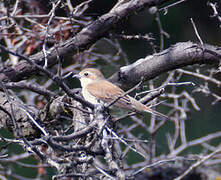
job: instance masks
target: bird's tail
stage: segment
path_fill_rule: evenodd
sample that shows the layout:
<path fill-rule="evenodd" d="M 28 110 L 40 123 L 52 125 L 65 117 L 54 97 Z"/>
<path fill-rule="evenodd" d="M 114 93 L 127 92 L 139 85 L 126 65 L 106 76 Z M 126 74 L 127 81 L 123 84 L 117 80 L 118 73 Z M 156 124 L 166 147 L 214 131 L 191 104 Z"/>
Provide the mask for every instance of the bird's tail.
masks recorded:
<path fill-rule="evenodd" d="M 145 105 L 146 109 L 145 107 L 145 112 L 148 112 L 157 116 L 159 116 L 163 118 L 170 119 L 169 117 L 161 113 L 150 108 L 146 106 Z"/>
<path fill-rule="evenodd" d="M 157 116 L 159 116 L 163 118 L 170 119 L 169 117 L 163 114 L 148 107 L 140 102 L 133 98 L 129 99 L 134 102 L 131 103 L 133 104 L 135 109 L 139 111 L 142 111 L 147 112 L 153 114 Z"/>

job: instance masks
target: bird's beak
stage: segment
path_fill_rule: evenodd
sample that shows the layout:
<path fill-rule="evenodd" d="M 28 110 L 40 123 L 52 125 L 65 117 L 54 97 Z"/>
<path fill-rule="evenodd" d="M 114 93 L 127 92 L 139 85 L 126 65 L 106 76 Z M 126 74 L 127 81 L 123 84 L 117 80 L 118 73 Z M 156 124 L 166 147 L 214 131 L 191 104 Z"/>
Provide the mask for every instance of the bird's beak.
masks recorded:
<path fill-rule="evenodd" d="M 82 77 L 78 74 L 76 74 L 71 77 L 79 79 Z"/>

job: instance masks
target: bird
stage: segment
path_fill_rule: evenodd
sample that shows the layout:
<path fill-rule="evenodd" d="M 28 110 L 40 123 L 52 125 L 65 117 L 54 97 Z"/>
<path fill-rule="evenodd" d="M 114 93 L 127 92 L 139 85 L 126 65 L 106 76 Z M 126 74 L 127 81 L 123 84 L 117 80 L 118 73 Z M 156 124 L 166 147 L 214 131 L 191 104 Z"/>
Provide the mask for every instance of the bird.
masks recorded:
<path fill-rule="evenodd" d="M 85 69 L 84 69 L 78 74 L 73 75 L 74 78 L 78 78 L 80 81 L 82 89 L 82 94 L 84 99 L 94 105 L 101 103 L 109 103 L 114 102 L 113 105 L 127 110 L 143 112 L 147 112 L 164 118 L 169 119 L 169 117 L 163 114 L 148 107 L 140 102 L 134 98 L 126 94 L 121 88 L 107 80 L 101 72 L 100 70 L 93 68 L 87 68 Z"/>

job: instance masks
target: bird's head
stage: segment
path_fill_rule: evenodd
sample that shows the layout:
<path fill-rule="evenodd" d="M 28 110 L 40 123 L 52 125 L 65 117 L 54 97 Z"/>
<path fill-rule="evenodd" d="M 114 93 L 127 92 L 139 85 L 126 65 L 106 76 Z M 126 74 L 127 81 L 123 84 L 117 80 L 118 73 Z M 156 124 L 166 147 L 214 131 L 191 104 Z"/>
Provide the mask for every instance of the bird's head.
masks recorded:
<path fill-rule="evenodd" d="M 87 68 L 83 70 L 80 73 L 73 76 L 74 77 L 78 78 L 80 80 L 82 88 L 86 87 L 88 84 L 104 79 L 104 77 L 102 73 L 97 69 L 93 68 Z"/>

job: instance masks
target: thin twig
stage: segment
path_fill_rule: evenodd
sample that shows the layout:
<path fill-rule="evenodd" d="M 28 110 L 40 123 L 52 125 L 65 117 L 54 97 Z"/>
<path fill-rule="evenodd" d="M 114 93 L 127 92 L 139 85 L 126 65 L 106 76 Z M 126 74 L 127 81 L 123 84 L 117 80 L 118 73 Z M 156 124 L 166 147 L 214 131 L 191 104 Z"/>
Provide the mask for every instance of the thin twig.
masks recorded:
<path fill-rule="evenodd" d="M 182 179 L 191 172 L 191 171 L 199 166 L 207 160 L 211 158 L 218 153 L 220 153 L 221 151 L 221 146 L 213 152 L 209 154 L 206 156 L 205 156 L 198 161 L 192 165 L 182 174 L 178 177 L 173 180 L 180 180 Z"/>
<path fill-rule="evenodd" d="M 48 136 L 50 134 L 48 133 L 44 130 L 45 129 L 41 127 L 37 122 L 26 109 L 22 108 L 21 108 L 27 115 L 29 118 L 37 127 L 45 136 Z"/>
<path fill-rule="evenodd" d="M 203 47 L 204 44 L 198 32 L 195 24 L 192 18 L 190 18 L 192 24 L 196 35 L 198 39 L 199 40 L 202 47 Z"/>

